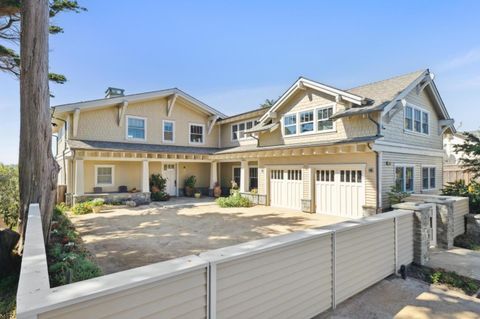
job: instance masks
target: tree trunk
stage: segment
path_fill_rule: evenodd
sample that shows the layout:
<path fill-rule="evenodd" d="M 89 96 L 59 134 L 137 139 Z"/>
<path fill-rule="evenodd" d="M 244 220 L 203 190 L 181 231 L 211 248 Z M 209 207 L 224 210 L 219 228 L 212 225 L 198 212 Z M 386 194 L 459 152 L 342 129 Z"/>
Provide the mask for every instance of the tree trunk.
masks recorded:
<path fill-rule="evenodd" d="M 21 64 L 20 87 L 20 111 L 21 119 L 20 132 L 19 165 L 20 211 L 19 217 L 20 225 L 19 229 L 23 242 L 28 215 L 28 210 L 30 203 L 39 203 L 42 217 L 44 238 L 47 239 L 55 200 L 57 179 L 59 168 L 52 154 L 52 143 L 51 120 L 49 105 L 48 67 L 48 50 L 49 6 L 48 0 L 24 0 L 21 7 L 21 29 L 20 56 Z"/>

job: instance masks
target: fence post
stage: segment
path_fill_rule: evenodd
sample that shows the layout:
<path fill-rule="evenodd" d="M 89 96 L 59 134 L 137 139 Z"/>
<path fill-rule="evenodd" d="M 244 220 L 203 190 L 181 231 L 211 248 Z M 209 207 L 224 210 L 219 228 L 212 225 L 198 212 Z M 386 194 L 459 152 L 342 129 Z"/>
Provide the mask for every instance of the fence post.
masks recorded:
<path fill-rule="evenodd" d="M 394 265 L 395 269 L 394 270 L 394 274 L 397 274 L 398 268 L 399 270 L 398 259 L 398 221 L 397 217 L 394 217 Z"/>
<path fill-rule="evenodd" d="M 210 262 L 209 264 L 208 279 L 207 277 L 208 282 L 207 297 L 207 306 L 208 318 L 211 319 L 216 319 L 216 303 L 217 295 L 216 297 L 217 287 L 216 288 L 217 280 L 217 276 L 216 265 L 214 262 Z"/>
<path fill-rule="evenodd" d="M 336 309 L 336 233 L 334 230 L 332 233 L 332 283 L 332 309 Z"/>

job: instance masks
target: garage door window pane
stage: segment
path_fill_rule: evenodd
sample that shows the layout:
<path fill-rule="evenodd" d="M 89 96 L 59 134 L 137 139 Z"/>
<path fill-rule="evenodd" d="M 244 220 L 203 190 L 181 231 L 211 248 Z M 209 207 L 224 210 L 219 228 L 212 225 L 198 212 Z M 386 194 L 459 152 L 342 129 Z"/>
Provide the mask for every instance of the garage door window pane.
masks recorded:
<path fill-rule="evenodd" d="M 360 183 L 362 182 L 362 172 L 363 171 L 359 170 L 357 172 L 357 182 Z"/>

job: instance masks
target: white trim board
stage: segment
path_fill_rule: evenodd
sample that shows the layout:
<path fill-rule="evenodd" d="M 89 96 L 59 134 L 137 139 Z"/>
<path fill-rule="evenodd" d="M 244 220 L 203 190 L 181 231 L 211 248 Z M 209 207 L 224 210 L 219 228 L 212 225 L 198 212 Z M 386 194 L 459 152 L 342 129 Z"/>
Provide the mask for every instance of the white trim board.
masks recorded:
<path fill-rule="evenodd" d="M 432 149 L 409 145 L 397 143 L 381 141 L 382 140 L 378 140 L 373 143 L 372 149 L 375 151 L 406 154 L 416 155 L 438 157 L 442 157 L 443 159 L 444 154 L 443 150 L 437 149 Z"/>

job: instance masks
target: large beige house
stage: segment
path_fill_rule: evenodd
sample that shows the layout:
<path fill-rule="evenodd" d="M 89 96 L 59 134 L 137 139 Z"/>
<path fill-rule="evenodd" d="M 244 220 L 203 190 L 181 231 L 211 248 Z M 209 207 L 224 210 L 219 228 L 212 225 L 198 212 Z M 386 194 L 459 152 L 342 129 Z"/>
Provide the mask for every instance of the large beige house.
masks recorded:
<path fill-rule="evenodd" d="M 406 192 L 426 193 L 437 192 L 442 186 L 443 145 L 442 136 L 446 130 L 454 131 L 453 123 L 443 103 L 429 70 L 428 69 L 344 90 L 301 77 L 270 107 L 228 116 L 176 88 L 124 96 L 123 90 L 108 88 L 106 98 L 51 107 L 57 136 L 57 158 L 61 168 L 59 183 L 67 186 L 67 196 L 75 202 L 90 197 L 149 197 L 149 175 L 158 173 L 167 178 L 167 192 L 173 196 L 183 196 L 184 180 L 192 174 L 197 177 L 197 189 L 207 195 L 218 181 L 226 194 L 233 179 L 240 185 L 240 190 L 247 197 L 254 188 L 255 198 L 262 204 L 305 211 L 353 217 L 360 217 L 382 211 L 389 206 L 387 194 L 394 184 Z"/>

